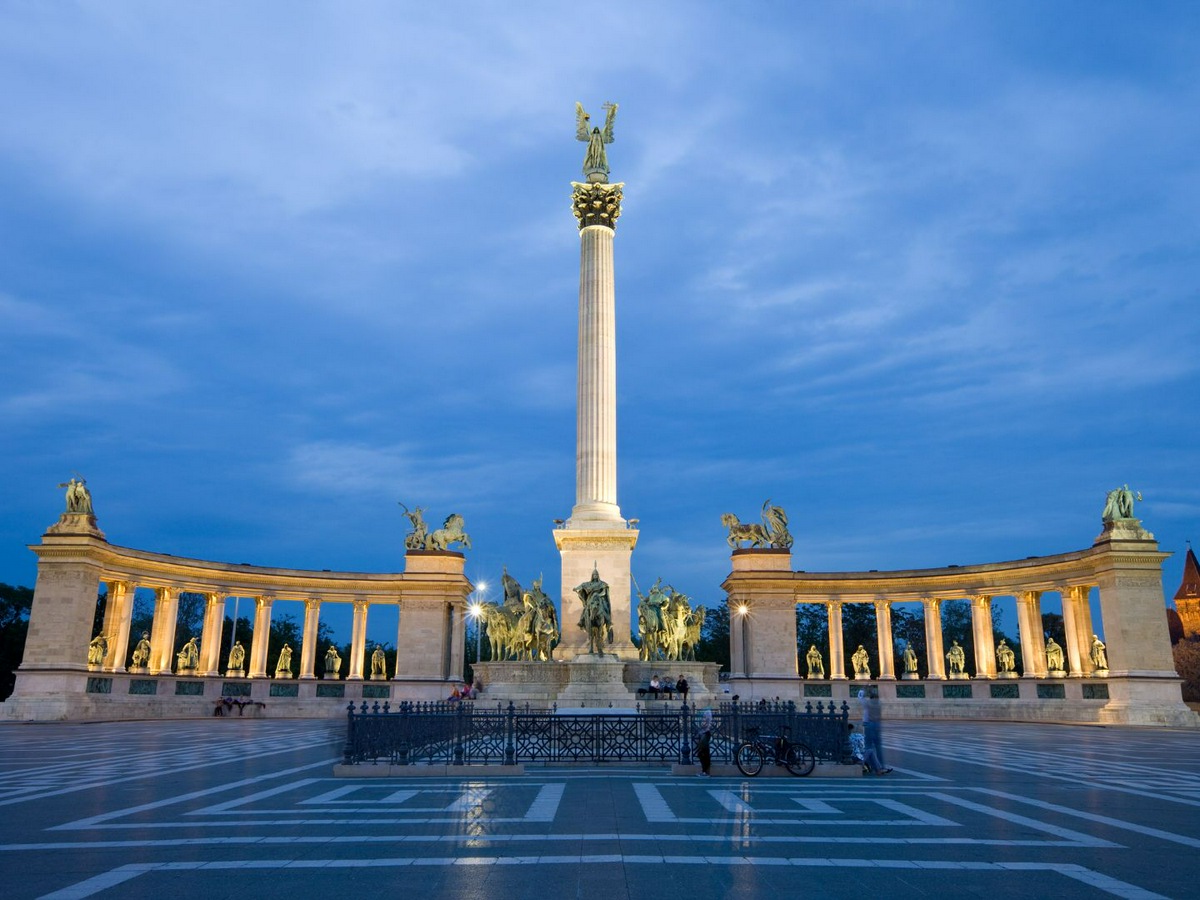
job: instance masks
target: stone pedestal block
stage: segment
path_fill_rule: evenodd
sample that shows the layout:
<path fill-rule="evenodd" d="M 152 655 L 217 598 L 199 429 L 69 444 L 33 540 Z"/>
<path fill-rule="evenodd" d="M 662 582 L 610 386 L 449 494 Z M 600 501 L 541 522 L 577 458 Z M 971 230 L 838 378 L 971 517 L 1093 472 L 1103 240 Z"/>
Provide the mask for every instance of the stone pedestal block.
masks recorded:
<path fill-rule="evenodd" d="M 593 568 L 597 569 L 601 579 L 608 583 L 609 589 L 614 640 L 605 650 L 621 659 L 634 660 L 639 654 L 632 641 L 630 619 L 632 589 L 630 571 L 631 554 L 639 535 L 638 530 L 622 527 L 603 529 L 562 528 L 554 530 L 553 537 L 562 559 L 561 628 L 562 636 L 555 655 L 567 661 L 588 650 L 587 636 L 578 626 L 583 606 L 575 588 L 591 579 Z"/>

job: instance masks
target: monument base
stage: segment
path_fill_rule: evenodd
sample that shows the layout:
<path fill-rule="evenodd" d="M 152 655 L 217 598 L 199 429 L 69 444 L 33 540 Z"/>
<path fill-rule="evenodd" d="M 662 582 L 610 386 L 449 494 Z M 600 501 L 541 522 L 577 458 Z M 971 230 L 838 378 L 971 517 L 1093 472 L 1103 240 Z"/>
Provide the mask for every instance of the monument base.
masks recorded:
<path fill-rule="evenodd" d="M 647 688 L 652 677 L 658 675 L 662 682 L 674 685 L 681 676 L 689 682 L 688 704 L 704 705 L 713 702 L 720 689 L 718 676 L 719 664 L 689 661 L 630 661 L 610 656 L 599 657 L 583 654 L 568 662 L 485 662 L 472 665 L 472 677 L 482 680 L 483 691 L 479 699 L 480 703 L 509 702 L 547 707 L 557 703 L 560 707 L 610 708 L 631 708 L 640 703 L 644 708 L 657 704 L 672 702 L 639 696 L 637 690 Z M 674 702 L 679 704 L 683 699 L 676 696 Z"/>
<path fill-rule="evenodd" d="M 901 675 L 902 680 L 919 680 L 920 678 L 919 673 L 913 672 L 906 672 Z"/>
<path fill-rule="evenodd" d="M 225 678 L 245 678 L 245 669 L 230 669 L 225 674 Z"/>
<path fill-rule="evenodd" d="M 1061 670 L 1049 670 L 1048 677 L 1053 678 L 1066 678 L 1066 671 L 1059 669 Z"/>
<path fill-rule="evenodd" d="M 970 676 L 964 672 L 951 672 L 947 677 L 951 680 L 969 680 Z"/>
<path fill-rule="evenodd" d="M 997 673 L 996 678 L 1001 679 L 1015 679 L 1019 677 L 1017 673 L 1009 671 L 1005 671 Z"/>

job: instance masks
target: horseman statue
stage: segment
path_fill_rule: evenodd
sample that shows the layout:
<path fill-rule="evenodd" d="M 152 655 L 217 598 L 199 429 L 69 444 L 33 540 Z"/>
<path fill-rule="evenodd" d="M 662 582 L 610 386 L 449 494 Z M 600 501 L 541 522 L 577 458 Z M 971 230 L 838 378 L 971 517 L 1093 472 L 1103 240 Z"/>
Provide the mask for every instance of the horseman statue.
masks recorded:
<path fill-rule="evenodd" d="M 582 612 L 577 626 L 588 635 L 589 647 L 588 652 L 593 655 L 602 655 L 606 644 L 612 643 L 613 639 L 609 585 L 601 579 L 595 565 L 590 580 L 576 587 L 575 591 L 582 602 Z"/>
<path fill-rule="evenodd" d="M 670 600 L 661 587 L 661 578 L 658 578 L 647 595 L 642 594 L 635 584 L 639 599 L 638 610 L 638 625 L 641 644 L 639 655 L 643 661 L 662 659 L 668 635 L 668 624 L 665 610 Z"/>

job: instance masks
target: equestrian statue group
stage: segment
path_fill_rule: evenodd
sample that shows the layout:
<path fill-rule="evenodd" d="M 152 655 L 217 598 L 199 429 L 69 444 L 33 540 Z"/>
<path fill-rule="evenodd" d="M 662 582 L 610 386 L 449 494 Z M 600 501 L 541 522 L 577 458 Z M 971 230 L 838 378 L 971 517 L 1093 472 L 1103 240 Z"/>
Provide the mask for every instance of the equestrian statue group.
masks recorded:
<path fill-rule="evenodd" d="M 518 581 L 510 575 L 505 567 L 501 580 L 504 597 L 503 604 L 487 603 L 482 605 L 481 615 L 486 625 L 492 660 L 547 661 L 552 659 L 553 648 L 561 636 L 555 606 L 542 589 L 542 578 L 535 579 L 529 591 L 524 591 Z"/>
<path fill-rule="evenodd" d="M 696 660 L 695 648 L 700 639 L 706 612 L 703 606 L 691 607 L 690 599 L 670 586 L 662 587 L 660 577 L 645 596 L 637 589 L 639 600 L 637 611 L 640 640 L 640 659 L 646 661 L 669 660 Z"/>

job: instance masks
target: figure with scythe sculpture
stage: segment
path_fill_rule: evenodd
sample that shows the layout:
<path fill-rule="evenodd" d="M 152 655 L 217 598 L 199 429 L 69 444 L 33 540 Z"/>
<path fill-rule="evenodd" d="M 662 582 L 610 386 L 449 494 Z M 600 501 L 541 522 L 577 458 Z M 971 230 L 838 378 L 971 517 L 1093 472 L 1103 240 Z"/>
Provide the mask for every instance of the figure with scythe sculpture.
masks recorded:
<path fill-rule="evenodd" d="M 769 499 L 763 504 L 762 515 L 762 524 L 740 522 L 736 514 L 728 513 L 721 515 L 722 524 L 728 529 L 727 542 L 731 548 L 739 549 L 743 541 L 749 542 L 749 548 L 765 548 L 791 549 L 794 540 L 787 528 L 788 518 L 782 507 L 772 505 Z"/>
<path fill-rule="evenodd" d="M 613 641 L 609 585 L 599 578 L 598 567 L 594 566 L 590 580 L 576 587 L 575 591 L 582 601 L 582 609 L 578 627 L 587 633 L 589 642 L 589 654 L 602 656 L 605 645 Z"/>

